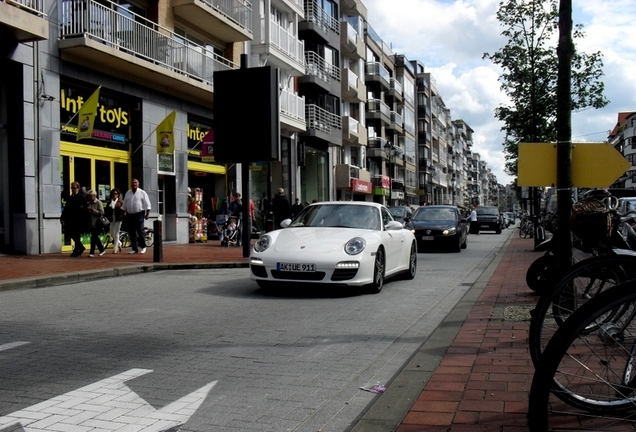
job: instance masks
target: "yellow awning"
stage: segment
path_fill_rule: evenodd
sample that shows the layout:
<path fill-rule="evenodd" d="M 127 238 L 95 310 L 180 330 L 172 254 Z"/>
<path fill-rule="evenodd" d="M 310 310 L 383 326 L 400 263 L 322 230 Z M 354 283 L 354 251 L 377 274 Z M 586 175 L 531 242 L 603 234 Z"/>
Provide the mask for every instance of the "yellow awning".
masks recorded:
<path fill-rule="evenodd" d="M 189 171 L 194 171 L 217 174 L 225 175 L 227 171 L 225 166 L 223 165 L 212 164 L 192 161 L 188 161 L 188 165 L 187 166 Z"/>

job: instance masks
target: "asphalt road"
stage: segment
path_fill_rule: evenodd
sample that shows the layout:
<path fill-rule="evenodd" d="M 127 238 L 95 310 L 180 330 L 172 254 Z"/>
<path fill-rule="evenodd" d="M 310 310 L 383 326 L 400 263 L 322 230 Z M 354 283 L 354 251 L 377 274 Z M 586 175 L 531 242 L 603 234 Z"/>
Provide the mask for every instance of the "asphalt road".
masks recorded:
<path fill-rule="evenodd" d="M 193 431 L 202 432 L 272 431 L 343 432 L 355 424 L 379 395 L 359 389 L 372 384 L 388 385 L 477 280 L 515 230 L 511 227 L 499 235 L 484 233 L 468 237 L 468 248 L 460 253 L 424 252 L 418 255 L 418 277 L 414 280 L 389 280 L 380 295 L 362 294 L 353 290 L 308 289 L 305 285 L 282 291 L 264 292 L 249 280 L 249 269 L 163 271 L 40 289 L 0 292 L 0 430 L 75 431 Z"/>

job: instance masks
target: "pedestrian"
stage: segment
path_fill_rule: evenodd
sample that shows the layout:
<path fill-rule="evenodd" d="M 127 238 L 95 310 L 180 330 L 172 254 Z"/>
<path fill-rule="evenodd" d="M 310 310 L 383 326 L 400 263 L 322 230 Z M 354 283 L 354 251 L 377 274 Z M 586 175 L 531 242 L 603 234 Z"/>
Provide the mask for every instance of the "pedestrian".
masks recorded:
<path fill-rule="evenodd" d="M 474 206 L 470 213 L 469 218 L 470 226 L 469 228 L 469 232 L 472 233 L 479 235 L 479 227 L 477 223 L 477 214 L 476 212 L 477 204 L 474 204 Z"/>
<path fill-rule="evenodd" d="M 259 203 L 259 211 L 261 223 L 261 229 L 266 232 L 267 229 L 267 218 L 270 211 L 270 201 L 267 196 L 266 192 L 262 192 L 262 197 Z"/>
<path fill-rule="evenodd" d="M 280 228 L 280 224 L 283 220 L 291 218 L 291 207 L 288 200 L 285 196 L 285 192 L 283 188 L 279 188 L 276 195 L 272 201 L 272 209 L 274 217 L 274 225 L 275 229 Z"/>
<path fill-rule="evenodd" d="M 71 182 L 71 194 L 66 200 L 60 219 L 64 230 L 64 234 L 73 241 L 74 247 L 71 257 L 76 257 L 82 254 L 86 249 L 81 240 L 81 235 L 88 229 L 87 204 L 86 197 L 80 193 L 81 189 L 79 182 Z"/>
<path fill-rule="evenodd" d="M 257 223 L 256 222 L 255 215 L 255 204 L 254 202 L 250 197 L 249 202 L 249 216 L 252 223 L 253 224 Z"/>
<path fill-rule="evenodd" d="M 295 198 L 295 202 L 294 203 L 291 207 L 291 213 L 292 217 L 294 217 L 298 215 L 302 210 L 304 207 L 303 208 L 303 204 L 300 203 L 299 198 Z"/>
<path fill-rule="evenodd" d="M 125 195 L 121 209 L 124 211 L 124 217 L 127 229 L 130 236 L 132 250 L 129 254 L 135 254 L 139 253 L 144 254 L 146 250 L 145 235 L 143 229 L 144 219 L 148 219 L 151 208 L 151 204 L 148 195 L 143 189 L 139 188 L 139 183 L 138 179 L 132 179 L 131 188 Z"/>
<path fill-rule="evenodd" d="M 101 222 L 101 217 L 104 216 L 104 210 L 103 205 L 99 199 L 98 201 L 96 191 L 91 189 L 87 193 L 88 200 L 87 205 L 88 211 L 90 218 L 90 246 L 89 257 L 93 258 L 95 253 L 96 247 L 99 251 L 99 256 L 105 255 L 105 249 L 99 236 L 102 232 L 104 228 L 103 224 Z"/>
<path fill-rule="evenodd" d="M 229 213 L 231 216 L 235 216 L 240 218 L 243 209 L 241 197 L 241 194 L 237 192 L 233 192 L 231 196 L 231 201 L 230 201 L 228 209 L 229 209 Z"/>
<path fill-rule="evenodd" d="M 119 189 L 111 189 L 110 195 L 110 199 L 106 205 L 105 210 L 105 215 L 110 222 L 109 229 L 109 233 L 113 240 L 113 253 L 117 253 L 121 251 L 121 246 L 119 236 L 124 213 L 122 209 L 123 201 Z"/>

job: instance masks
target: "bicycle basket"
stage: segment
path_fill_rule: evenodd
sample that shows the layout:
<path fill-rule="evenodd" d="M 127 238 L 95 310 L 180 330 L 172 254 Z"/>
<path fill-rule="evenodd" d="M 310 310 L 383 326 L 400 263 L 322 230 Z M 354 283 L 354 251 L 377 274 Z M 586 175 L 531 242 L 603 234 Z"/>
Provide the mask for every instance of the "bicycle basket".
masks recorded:
<path fill-rule="evenodd" d="M 612 231 L 612 209 L 606 207 L 604 203 L 596 199 L 589 199 L 573 204 L 573 210 L 570 224 L 572 232 L 578 237 L 583 240 L 598 241 L 610 238 Z"/>

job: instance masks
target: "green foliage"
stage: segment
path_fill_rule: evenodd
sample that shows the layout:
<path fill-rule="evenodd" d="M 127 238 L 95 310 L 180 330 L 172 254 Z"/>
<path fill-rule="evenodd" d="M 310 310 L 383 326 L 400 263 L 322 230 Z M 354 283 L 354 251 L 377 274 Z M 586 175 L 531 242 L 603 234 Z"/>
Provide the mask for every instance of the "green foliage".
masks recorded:
<path fill-rule="evenodd" d="M 558 33 L 558 15 L 557 0 L 505 0 L 499 3 L 497 18 L 504 29 L 501 34 L 509 40 L 507 44 L 494 53 L 484 53 L 483 58 L 491 61 L 503 70 L 499 78 L 501 88 L 510 99 L 510 104 L 500 106 L 495 109 L 494 116 L 503 123 L 502 129 L 505 133 L 503 146 L 507 174 L 517 175 L 518 142 L 556 142 L 556 131 L 558 59 L 557 53 Z M 602 66 L 602 54 L 598 52 L 589 54 L 575 52 L 572 62 L 572 90 L 571 110 L 576 111 L 591 107 L 600 108 L 610 103 L 603 95 L 604 88 Z M 576 25 L 573 34 L 573 39 L 585 37 L 581 25 Z"/>

